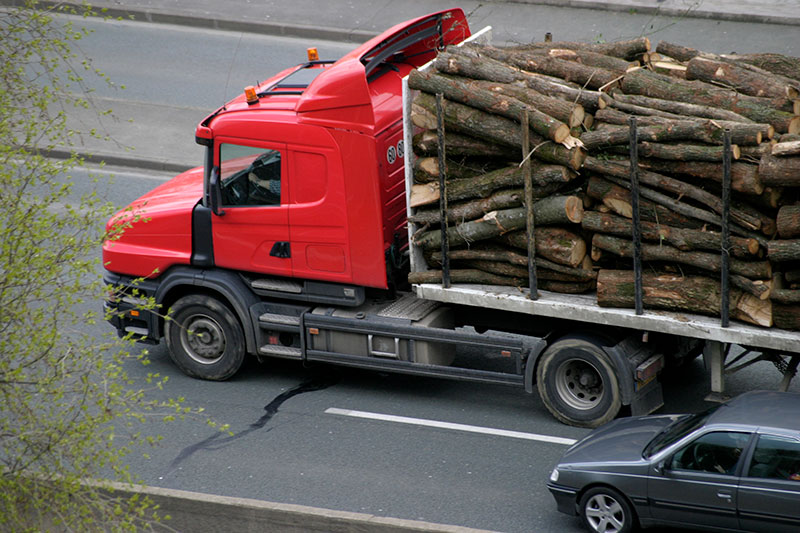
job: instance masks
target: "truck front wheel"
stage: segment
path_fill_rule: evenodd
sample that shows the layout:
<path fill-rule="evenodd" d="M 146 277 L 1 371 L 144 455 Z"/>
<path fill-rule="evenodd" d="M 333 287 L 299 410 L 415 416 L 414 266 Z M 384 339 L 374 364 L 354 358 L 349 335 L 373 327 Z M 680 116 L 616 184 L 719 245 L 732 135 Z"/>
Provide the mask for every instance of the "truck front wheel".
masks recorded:
<path fill-rule="evenodd" d="M 230 309 L 214 297 L 203 295 L 191 295 L 180 298 L 173 304 L 170 318 L 165 325 L 165 336 L 170 357 L 182 372 L 193 377 L 209 380 L 224 380 L 234 375 L 243 363 L 245 351 L 245 343 L 241 325 Z"/>
<path fill-rule="evenodd" d="M 621 396 L 617 377 L 613 365 L 601 347 L 600 340 L 589 337 L 565 337 L 555 342 L 546 349 L 539 360 L 537 370 L 537 386 L 541 399 L 548 410 L 560 421 L 570 425 L 582 427 L 597 427 L 615 418 L 621 407 Z"/>

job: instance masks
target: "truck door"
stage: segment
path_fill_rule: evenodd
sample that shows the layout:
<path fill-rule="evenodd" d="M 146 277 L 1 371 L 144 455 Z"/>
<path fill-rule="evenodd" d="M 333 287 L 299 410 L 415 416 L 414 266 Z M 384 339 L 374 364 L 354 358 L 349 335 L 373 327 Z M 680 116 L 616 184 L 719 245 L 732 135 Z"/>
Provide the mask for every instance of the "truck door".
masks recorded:
<path fill-rule="evenodd" d="M 238 270 L 290 276 L 292 272 L 288 211 L 289 193 L 286 181 L 288 174 L 288 162 L 285 145 L 219 137 L 217 144 L 216 163 L 220 169 L 223 215 L 213 217 L 212 226 L 215 266 Z"/>

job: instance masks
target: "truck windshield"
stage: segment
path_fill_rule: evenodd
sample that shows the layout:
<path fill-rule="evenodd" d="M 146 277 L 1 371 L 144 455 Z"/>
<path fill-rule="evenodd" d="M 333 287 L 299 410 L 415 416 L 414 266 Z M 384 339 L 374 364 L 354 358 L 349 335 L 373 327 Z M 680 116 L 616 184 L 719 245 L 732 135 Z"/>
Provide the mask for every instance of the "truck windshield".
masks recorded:
<path fill-rule="evenodd" d="M 720 406 L 716 406 L 701 413 L 690 415 L 685 415 L 677 419 L 654 437 L 646 446 L 642 454 L 644 458 L 648 459 L 659 452 L 705 424 L 709 416 Z"/>

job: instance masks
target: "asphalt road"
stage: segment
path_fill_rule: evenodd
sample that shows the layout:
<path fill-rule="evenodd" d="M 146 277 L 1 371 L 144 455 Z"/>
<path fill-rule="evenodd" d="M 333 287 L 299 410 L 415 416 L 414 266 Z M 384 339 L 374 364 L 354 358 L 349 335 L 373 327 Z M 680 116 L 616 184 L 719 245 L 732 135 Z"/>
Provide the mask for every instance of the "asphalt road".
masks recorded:
<path fill-rule="evenodd" d="M 148 371 L 171 376 L 166 389 L 153 395 L 185 398 L 188 405 L 203 407 L 210 416 L 230 425 L 233 435 L 219 435 L 194 418 L 169 424 L 150 423 L 146 430 L 164 436 L 158 444 L 130 455 L 131 468 L 144 482 L 151 485 L 452 524 L 510 532 L 580 532 L 577 520 L 558 514 L 544 484 L 565 445 L 531 438 L 544 437 L 578 439 L 587 431 L 560 425 L 551 418 L 538 399 L 517 389 L 322 367 L 306 368 L 291 362 L 250 363 L 234 379 L 223 383 L 203 382 L 184 377 L 172 366 L 163 346 L 148 348 L 153 364 L 144 368 L 131 363 L 130 372 L 141 380 Z M 106 74 L 128 88 L 122 91 L 95 86 L 100 97 L 164 104 L 165 108 L 213 109 L 246 85 L 286 66 L 302 61 L 308 44 L 318 45 L 326 57 L 335 57 L 353 47 L 348 45 L 141 24 L 113 23 L 96 26 L 96 33 L 82 42 L 82 48 Z M 660 29 L 658 35 L 714 52 L 747 51 L 736 44 L 757 42 L 758 49 L 786 49 L 781 27 L 771 34 L 744 24 L 692 20 Z M 665 413 L 703 410 L 709 382 L 698 359 L 667 384 Z M 595 37 L 608 39 L 648 27 L 621 14 L 595 21 L 579 33 L 565 12 L 537 23 L 561 38 Z M 94 188 L 121 207 L 169 176 L 116 168 L 112 185 L 102 177 Z M 780 380 L 773 368 L 763 363 L 729 380 L 730 393 L 773 386 Z M 413 418 L 418 421 L 356 418 L 331 409 Z M 473 430 L 423 425 L 419 420 L 471 426 Z M 81 172 L 74 172 L 77 193 L 90 182 Z M 92 327 L 98 334 L 109 331 L 102 324 Z M 514 436 L 490 430 L 517 432 Z"/>

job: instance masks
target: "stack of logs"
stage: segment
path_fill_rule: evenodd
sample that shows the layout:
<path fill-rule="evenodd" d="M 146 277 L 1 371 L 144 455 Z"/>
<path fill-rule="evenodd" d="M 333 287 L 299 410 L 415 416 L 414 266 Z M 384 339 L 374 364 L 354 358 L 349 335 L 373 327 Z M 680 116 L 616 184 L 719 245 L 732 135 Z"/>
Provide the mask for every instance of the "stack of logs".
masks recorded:
<path fill-rule="evenodd" d="M 528 286 L 525 194 L 523 190 L 521 117 L 526 113 L 530 134 L 538 289 L 567 293 L 595 291 L 600 306 L 633 307 L 631 172 L 629 154 L 630 117 L 637 117 L 644 302 L 646 308 L 719 315 L 722 298 L 720 286 L 723 153 L 723 131 L 730 131 L 732 146 L 730 224 L 730 317 L 758 325 L 800 330 L 800 59 L 774 54 L 719 56 L 664 42 L 652 53 L 648 38 L 608 44 L 548 42 L 505 48 L 474 44 L 448 48 L 428 68 L 410 73 L 409 87 L 418 91 L 413 100 L 415 183 L 411 192 L 413 243 L 421 247 L 431 270 L 411 273 L 413 283 L 441 281 L 441 244 L 436 94 L 443 94 L 442 116 L 445 129 L 449 256 L 451 282 Z"/>

